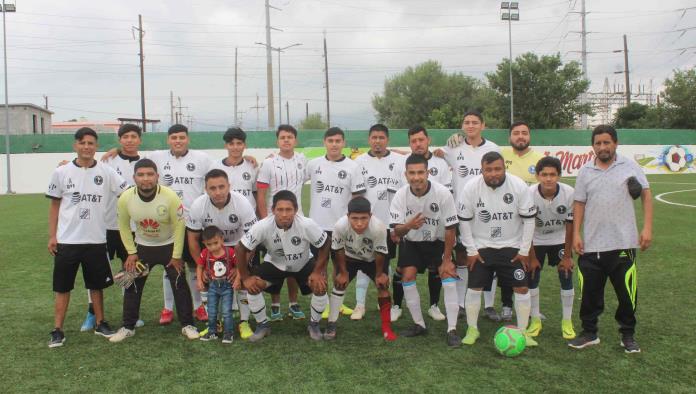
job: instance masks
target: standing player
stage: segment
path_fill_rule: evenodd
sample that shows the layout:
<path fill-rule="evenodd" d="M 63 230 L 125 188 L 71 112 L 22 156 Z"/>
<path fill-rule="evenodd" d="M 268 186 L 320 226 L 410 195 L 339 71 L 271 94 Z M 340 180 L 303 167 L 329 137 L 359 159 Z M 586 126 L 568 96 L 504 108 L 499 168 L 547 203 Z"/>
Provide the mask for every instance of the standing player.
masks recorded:
<path fill-rule="evenodd" d="M 260 220 L 268 216 L 267 206 L 275 194 L 282 190 L 290 190 L 301 204 L 301 197 L 302 189 L 306 176 L 307 161 L 304 155 L 293 150 L 297 144 L 297 130 L 291 125 L 282 124 L 278 126 L 276 134 L 279 153 L 264 160 L 258 175 L 257 184 L 257 211 Z M 288 277 L 289 315 L 294 319 L 304 319 L 305 315 L 297 302 L 298 292 L 298 285 L 293 277 Z M 268 290 L 272 297 L 271 314 L 271 321 L 278 321 L 283 319 L 280 306 L 280 292 L 283 285 L 282 281 Z M 302 207 L 298 206 L 298 210 L 302 215 Z"/>
<path fill-rule="evenodd" d="M 244 234 L 257 220 L 254 210 L 246 197 L 238 193 L 230 191 L 231 187 L 227 173 L 220 169 L 212 169 L 205 175 L 205 188 L 206 194 L 198 197 L 193 203 L 186 219 L 187 239 L 191 253 L 196 253 L 200 256 L 201 233 L 206 227 L 215 226 L 223 232 L 223 239 L 225 247 L 235 247 Z M 240 336 L 244 339 L 248 339 L 252 334 L 248 321 L 249 317 L 249 309 L 247 303 L 240 303 Z M 246 300 L 246 291 L 240 291 L 242 297 Z"/>
<path fill-rule="evenodd" d="M 355 277 L 359 270 L 366 274 L 375 284 L 378 290 L 378 300 L 382 325 L 382 334 L 386 341 L 394 341 L 397 337 L 391 327 L 390 313 L 391 305 L 388 289 L 389 282 L 388 275 L 388 269 L 387 226 L 376 217 L 372 215 L 369 201 L 361 195 L 352 199 L 348 204 L 347 209 L 348 213 L 337 221 L 332 234 L 332 250 L 335 254 L 334 263 L 334 284 L 329 301 L 330 305 L 330 313 L 324 339 L 333 340 L 336 336 L 336 324 L 347 286 Z"/>
<path fill-rule="evenodd" d="M 329 253 L 330 241 L 327 236 L 313 220 L 298 214 L 298 202 L 294 194 L 287 190 L 282 190 L 273 195 L 272 214 L 256 223 L 245 235 L 237 247 L 238 269 L 240 280 L 249 293 L 249 305 L 257 323 L 255 333 L 248 339 L 252 342 L 259 341 L 270 334 L 271 330 L 265 307 L 265 302 L 262 292 L 290 277 L 295 278 L 303 295 L 313 293 L 311 300 L 311 314 L 308 329 L 310 337 L 314 340 L 321 340 L 323 336 L 319 327 L 321 316 L 328 301 L 325 272 Z M 248 265 L 243 263 L 249 260 L 250 252 L 260 245 L 265 246 L 267 252 L 265 261 L 250 273 Z M 318 256 L 313 256 L 310 250 L 310 245 L 318 249 Z"/>
<path fill-rule="evenodd" d="M 177 312 L 182 328 L 181 333 L 189 339 L 198 339 L 198 331 L 193 325 L 192 302 L 182 257 L 185 233 L 184 218 L 184 208 L 181 201 L 172 189 L 158 184 L 158 174 L 156 164 L 151 159 L 140 159 L 134 167 L 134 180 L 136 185 L 122 194 L 118 201 L 118 216 L 120 235 L 128 253 L 124 268 L 128 271 L 134 271 L 138 262 L 145 264 L 151 269 L 160 263 L 168 273 L 168 277 L 174 294 Z M 129 337 L 135 335 L 135 326 L 139 313 L 142 296 L 147 276 L 137 277 L 132 286 L 125 289 L 123 305 L 123 325 L 115 335 L 110 338 L 110 342 L 120 342 Z M 135 239 L 131 231 L 131 220 L 136 223 Z"/>
<path fill-rule="evenodd" d="M 584 165 L 578 173 L 574 197 L 574 235 L 573 248 L 580 256 L 578 262 L 581 276 L 582 294 L 580 313 L 583 330 L 579 336 L 569 342 L 569 346 L 577 349 L 599 344 L 598 329 L 598 318 L 604 308 L 604 287 L 608 277 L 611 282 L 618 298 L 618 306 L 615 317 L 620 326 L 621 344 L 627 353 L 640 353 L 640 348 L 634 337 L 636 321 L 635 315 L 637 298 L 636 265 L 636 247 L 645 250 L 651 245 L 653 209 L 649 185 L 641 168 L 632 160 L 616 153 L 618 139 L 616 131 L 612 126 L 600 125 L 592 131 L 592 146 L 597 159 Z M 636 200 L 640 196 L 643 208 L 643 228 L 639 235 L 637 230 L 634 207 L 631 197 Z"/>
<path fill-rule="evenodd" d="M 527 283 L 528 255 L 534 233 L 534 219 L 536 212 L 528 186 L 518 177 L 506 173 L 503 157 L 497 152 L 488 152 L 481 159 L 482 175 L 476 177 L 465 186 L 458 198 L 461 238 L 468 254 L 467 263 L 470 271 L 465 303 L 468 330 L 462 344 L 473 345 L 480 336 L 477 324 L 481 301 L 481 292 L 496 274 L 503 285 L 511 286 L 515 293 L 515 306 L 517 317 L 517 326 L 527 337 L 527 346 L 537 346 L 536 342 L 526 333 L 531 307 Z"/>
<path fill-rule="evenodd" d="M 381 222 L 390 224 L 389 209 L 393 195 L 389 190 L 395 190 L 401 178 L 405 160 L 404 156 L 388 149 L 389 131 L 384 124 L 375 124 L 369 128 L 368 137 L 369 151 L 359 156 L 355 161 L 361 166 L 366 186 L 365 196 L 371 204 L 374 213 Z M 356 310 L 364 310 L 366 296 L 370 278 L 366 275 L 359 271 L 357 275 L 356 288 Z M 398 239 L 391 230 L 387 240 L 388 247 L 387 266 L 390 260 L 396 256 L 396 243 Z M 391 321 L 396 321 L 403 311 L 396 305 L 392 305 Z M 394 281 L 393 286 L 401 286 L 400 280 Z"/>
<path fill-rule="evenodd" d="M 81 128 L 75 134 L 73 148 L 77 156 L 71 163 L 56 168 L 52 175 L 46 195 L 51 201 L 48 218 L 49 228 L 48 252 L 54 256 L 53 287 L 55 294 L 55 305 L 54 326 L 48 346 L 52 348 L 62 346 L 65 340 L 63 325 L 78 269 L 82 266 L 85 286 L 89 291 L 96 322 L 95 334 L 109 337 L 114 334 L 108 323 L 104 319 L 103 289 L 113 285 L 113 279 L 107 254 L 106 237 L 107 224 L 106 215 L 110 207 L 116 203 L 116 197 L 127 187 L 127 183 L 113 169 L 98 162 L 94 158 L 98 144 L 97 132 L 89 128 Z"/>
<path fill-rule="evenodd" d="M 452 254 L 456 238 L 457 213 L 451 192 L 446 187 L 428 180 L 428 161 L 422 155 L 412 154 L 407 158 L 405 175 L 408 183 L 396 192 L 390 207 L 391 225 L 394 229 L 396 235 L 402 238 L 399 248 L 398 266 L 402 269 L 402 284 L 407 305 L 415 324 L 402 334 L 407 337 L 422 335 L 427 333 L 421 310 L 420 299 L 416 283 L 417 273 L 422 273 L 427 269 L 431 271 L 438 270 L 442 281 L 447 321 L 447 344 L 452 347 L 459 346 L 461 339 L 456 332 L 458 309 L 455 266 L 452 261 Z"/>
<path fill-rule="evenodd" d="M 561 290 L 560 290 L 562 309 L 562 334 L 565 339 L 573 339 L 575 334 L 571 318 L 573 305 L 574 293 L 572 276 L 574 266 L 572 258 L 573 220 L 572 208 L 574 191 L 572 187 L 559 182 L 561 175 L 562 168 L 560 160 L 554 157 L 547 156 L 540 159 L 535 168 L 536 177 L 540 183 L 529 186 L 537 212 L 533 246 L 530 255 L 530 271 L 528 284 L 531 302 L 531 317 L 527 332 L 533 337 L 538 336 L 542 328 L 539 306 L 539 283 L 544 261 L 548 261 L 549 266 L 557 267 Z"/>

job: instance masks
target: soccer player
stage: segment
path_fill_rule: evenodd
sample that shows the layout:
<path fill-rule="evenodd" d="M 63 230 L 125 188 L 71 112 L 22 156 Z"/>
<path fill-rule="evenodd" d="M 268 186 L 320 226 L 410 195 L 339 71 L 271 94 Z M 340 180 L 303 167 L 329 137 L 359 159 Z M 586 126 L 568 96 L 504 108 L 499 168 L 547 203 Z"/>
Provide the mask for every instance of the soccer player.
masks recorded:
<path fill-rule="evenodd" d="M 528 282 L 531 305 L 531 316 L 527 332 L 533 337 L 538 336 L 542 328 L 541 317 L 539 306 L 539 284 L 544 261 L 548 261 L 549 266 L 557 267 L 560 284 L 560 291 L 562 310 L 562 334 L 565 339 L 574 339 L 575 333 L 571 318 L 574 298 L 573 277 L 573 270 L 574 266 L 572 258 L 573 218 L 572 208 L 574 191 L 572 187 L 559 182 L 562 172 L 562 168 L 560 160 L 554 157 L 547 156 L 541 158 L 535 166 L 535 173 L 539 183 L 530 186 L 530 190 L 537 213 L 533 244 L 530 255 L 530 270 Z"/>
<path fill-rule="evenodd" d="M 49 229 L 48 251 L 54 257 L 53 284 L 55 299 L 54 329 L 48 344 L 49 348 L 62 346 L 65 340 L 63 325 L 78 269 L 81 265 L 85 286 L 89 291 L 96 322 L 95 334 L 110 338 L 115 333 L 104 319 L 103 290 L 113 284 L 113 278 L 107 254 L 106 235 L 107 226 L 106 217 L 110 206 L 115 204 L 117 196 L 127 187 L 127 183 L 110 167 L 103 165 L 94 158 L 98 144 L 98 137 L 95 131 L 87 127 L 78 129 L 75 134 L 73 148 L 77 156 L 71 163 L 55 168 L 45 195 L 51 200 L 48 217 Z"/>
<path fill-rule="evenodd" d="M 461 200 L 461 195 L 466 184 L 477 176 L 481 174 L 481 158 L 488 152 L 494 151 L 499 153 L 500 149 L 495 143 L 484 138 L 481 133 L 485 128 L 484 117 L 477 111 L 469 111 L 464 114 L 460 133 L 455 134 L 449 139 L 446 147 L 442 150 L 438 149 L 433 153 L 443 156 L 452 169 L 454 197 L 457 201 Z M 467 252 L 459 242 L 455 248 L 458 281 L 457 285 L 459 308 L 459 315 L 464 317 L 465 297 L 467 290 L 468 271 L 466 261 Z M 495 277 L 491 284 L 491 290 L 484 292 L 484 311 L 489 318 L 497 322 L 500 318 L 494 308 L 495 290 L 497 281 Z"/>
<path fill-rule="evenodd" d="M 378 300 L 382 325 L 382 334 L 386 341 L 393 341 L 398 337 L 392 330 L 390 316 L 391 304 L 388 289 L 389 284 L 388 269 L 387 226 L 376 217 L 372 215 L 370 202 L 361 195 L 350 200 L 347 207 L 347 214 L 338 219 L 333 231 L 331 249 L 335 252 L 334 265 L 334 285 L 329 299 L 330 313 L 326 330 L 324 336 L 324 340 L 332 340 L 336 338 L 336 325 L 339 315 L 339 309 L 342 304 L 346 288 L 355 277 L 359 270 L 366 274 L 375 284 L 378 290 Z"/>
<path fill-rule="evenodd" d="M 205 194 L 195 199 L 186 218 L 187 240 L 190 252 L 200 255 L 201 232 L 207 227 L 215 226 L 222 231 L 225 247 L 235 247 L 244 234 L 258 221 L 254 209 L 246 197 L 239 193 L 231 191 L 231 186 L 226 172 L 220 169 L 212 169 L 205 176 Z M 249 309 L 246 303 L 246 291 L 240 290 L 240 297 L 244 297 L 245 302 L 240 303 L 240 322 L 239 326 L 240 336 L 244 339 L 248 339 L 252 334 L 249 324 Z"/>
<path fill-rule="evenodd" d="M 295 278 L 303 295 L 312 293 L 310 321 L 308 327 L 310 337 L 314 340 L 322 340 L 323 336 L 319 327 L 321 316 L 328 302 L 326 278 L 325 274 L 330 245 L 330 240 L 315 221 L 298 214 L 298 200 L 290 190 L 280 190 L 272 198 L 272 214 L 256 223 L 243 237 L 237 248 L 239 279 L 248 292 L 249 305 L 257 323 L 256 331 L 248 340 L 256 343 L 271 333 L 270 324 L 266 313 L 265 302 L 262 292 L 290 277 Z M 245 263 L 250 257 L 250 252 L 260 245 L 264 245 L 267 251 L 265 261 L 251 271 Z M 318 256 L 313 256 L 310 250 L 310 244 L 318 249 Z"/>
<path fill-rule="evenodd" d="M 182 258 L 185 232 L 184 217 L 184 207 L 180 199 L 172 189 L 158 184 L 159 176 L 156 165 L 151 159 L 141 159 L 135 164 L 134 171 L 135 186 L 123 193 L 118 201 L 118 218 L 120 234 L 128 254 L 124 267 L 126 271 L 134 271 L 138 262 L 145 264 L 151 269 L 156 265 L 161 264 L 167 272 L 174 296 L 177 312 L 182 328 L 181 333 L 190 340 L 198 339 L 198 331 L 193 325 L 193 313 L 191 295 Z M 120 342 L 129 337 L 135 335 L 135 325 L 138 318 L 143 291 L 147 276 L 142 276 L 137 278 L 131 286 L 125 289 L 123 305 L 123 326 L 110 338 L 110 342 Z M 136 225 L 135 238 L 131 231 L 131 219 Z"/>
<path fill-rule="evenodd" d="M 438 270 L 442 282 L 447 322 L 447 345 L 453 347 L 460 346 L 461 338 L 457 335 L 456 328 L 458 312 L 455 265 L 452 261 L 452 253 L 456 238 L 457 213 L 452 194 L 449 189 L 437 183 L 428 181 L 428 160 L 421 155 L 411 154 L 406 160 L 405 177 L 409 183 L 395 193 L 390 209 L 391 225 L 397 236 L 402 237 L 399 249 L 398 265 L 402 271 L 402 284 L 407 305 L 415 324 L 401 335 L 411 337 L 426 334 L 426 328 L 421 309 L 419 293 L 416 284 L 416 275 L 427 270 Z"/>
<path fill-rule="evenodd" d="M 388 190 L 395 190 L 401 178 L 406 157 L 388 149 L 389 137 L 389 130 L 384 124 L 375 124 L 369 128 L 368 137 L 369 151 L 357 157 L 356 162 L 361 165 L 366 185 L 366 192 L 364 196 L 368 199 L 377 218 L 384 223 L 390 223 L 389 208 L 394 194 Z M 357 275 L 356 286 L 356 310 L 364 309 L 367 291 L 370 278 L 366 275 L 359 271 Z M 387 239 L 388 249 L 388 261 L 396 256 L 396 246 L 398 239 L 391 230 Z M 391 321 L 397 321 L 403 311 L 396 305 L 392 305 Z M 392 282 L 394 286 L 401 286 L 400 280 Z"/>
<path fill-rule="evenodd" d="M 481 159 L 482 175 L 476 177 L 468 183 L 457 198 L 459 211 L 461 240 L 466 249 L 469 272 L 468 289 L 465 300 L 467 331 L 462 343 L 472 346 L 480 336 L 477 324 L 481 303 L 481 293 L 484 287 L 491 282 L 493 275 L 497 275 L 502 285 L 511 286 L 515 293 L 515 306 L 517 318 L 517 328 L 527 336 L 527 346 L 537 346 L 537 342 L 526 333 L 531 307 L 527 283 L 528 255 L 534 233 L 534 219 L 536 212 L 528 186 L 517 176 L 506 173 L 503 157 L 497 152 L 487 152 Z"/>
<path fill-rule="evenodd" d="M 632 160 L 617 153 L 618 139 L 616 131 L 612 126 L 599 125 L 592 132 L 592 145 L 596 158 L 582 167 L 576 180 L 575 191 L 573 249 L 580 255 L 578 262 L 581 276 L 582 296 L 580 315 L 583 330 L 579 336 L 569 342 L 569 346 L 578 349 L 599 344 L 598 329 L 598 318 L 604 308 L 604 288 L 607 278 L 611 281 L 618 300 L 618 306 L 615 317 L 620 326 L 621 344 L 627 353 L 640 353 L 640 348 L 634 337 L 636 321 L 635 315 L 637 298 L 636 265 L 636 247 L 645 250 L 651 245 L 653 209 L 649 184 L 641 168 Z M 643 227 L 639 234 L 637 228 L 633 200 L 641 198 L 643 210 Z"/>
<path fill-rule="evenodd" d="M 303 184 L 306 178 L 307 161 L 304 155 L 293 150 L 297 144 L 297 131 L 292 125 L 282 124 L 277 127 L 276 136 L 279 153 L 264 160 L 259 172 L 257 182 L 257 210 L 259 219 L 263 219 L 269 215 L 267 207 L 275 194 L 282 190 L 288 190 L 292 192 L 300 203 Z M 288 282 L 289 314 L 293 319 L 304 319 L 305 315 L 297 302 L 298 296 L 298 285 L 293 277 L 289 277 Z M 283 285 L 282 281 L 268 290 L 272 297 L 271 314 L 271 321 L 279 321 L 283 319 L 280 306 L 280 292 Z M 299 211 L 302 215 L 302 207 L 298 206 Z"/>

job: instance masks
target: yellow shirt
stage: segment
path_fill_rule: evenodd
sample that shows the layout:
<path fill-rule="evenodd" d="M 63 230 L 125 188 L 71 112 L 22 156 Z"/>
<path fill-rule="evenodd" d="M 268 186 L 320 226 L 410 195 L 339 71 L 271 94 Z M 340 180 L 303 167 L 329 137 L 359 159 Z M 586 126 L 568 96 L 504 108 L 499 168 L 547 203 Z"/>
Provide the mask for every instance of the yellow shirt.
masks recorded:
<path fill-rule="evenodd" d="M 136 224 L 135 237 L 135 242 L 140 245 L 147 246 L 162 246 L 174 243 L 172 258 L 181 258 L 182 254 L 185 231 L 185 226 L 183 218 L 183 204 L 175 192 L 170 188 L 158 185 L 158 189 L 152 201 L 143 201 L 137 191 L 137 187 L 132 187 L 121 194 L 118 203 L 118 218 L 120 235 L 128 254 L 135 254 L 137 250 L 135 245 L 130 226 L 131 220 Z"/>
<path fill-rule="evenodd" d="M 537 182 L 535 175 L 535 168 L 537 163 L 544 155 L 533 150 L 530 150 L 522 156 L 515 154 L 512 147 L 506 147 L 501 149 L 501 153 L 505 161 L 506 171 L 523 179 L 528 184 L 532 184 Z"/>

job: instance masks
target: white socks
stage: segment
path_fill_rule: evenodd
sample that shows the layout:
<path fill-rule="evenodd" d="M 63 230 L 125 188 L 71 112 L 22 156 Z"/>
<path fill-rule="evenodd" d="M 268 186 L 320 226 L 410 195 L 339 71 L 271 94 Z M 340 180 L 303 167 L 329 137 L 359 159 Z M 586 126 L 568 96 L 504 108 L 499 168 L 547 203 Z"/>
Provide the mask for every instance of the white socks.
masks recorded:
<path fill-rule="evenodd" d="M 249 294 L 247 296 L 250 310 L 254 315 L 256 322 L 260 324 L 268 321 L 266 310 L 265 301 L 263 294 L 264 293 L 260 293 L 255 295 Z"/>
<path fill-rule="evenodd" d="M 164 308 L 168 310 L 174 310 L 174 297 L 173 293 L 168 276 L 165 271 L 163 274 L 163 290 L 164 304 Z"/>
<path fill-rule="evenodd" d="M 458 266 L 456 268 L 456 272 L 460 280 L 456 281 L 456 285 L 458 300 L 458 305 L 463 308 L 465 305 L 465 297 L 467 292 L 468 280 L 468 268 L 465 266 L 462 267 Z"/>
<path fill-rule="evenodd" d="M 564 290 L 562 288 L 560 292 L 561 294 L 562 312 L 563 320 L 571 320 L 574 298 L 574 289 Z"/>
<path fill-rule="evenodd" d="M 413 320 L 415 324 L 419 325 L 425 328 L 426 326 L 423 317 L 420 303 L 420 299 L 415 280 L 411 282 L 403 282 L 404 297 L 408 308 Z"/>
<path fill-rule="evenodd" d="M 493 278 L 491 285 L 491 290 L 489 291 L 484 291 L 484 308 L 488 308 L 494 306 L 496 292 L 498 280 L 497 276 Z"/>
<path fill-rule="evenodd" d="M 455 330 L 457 325 L 458 312 L 459 310 L 458 297 L 457 284 L 458 280 L 455 278 L 442 279 L 442 287 L 444 294 L 444 301 L 447 320 L 448 327 L 447 331 Z"/>
<path fill-rule="evenodd" d="M 355 292 L 356 296 L 356 305 L 365 307 L 367 291 L 369 286 L 370 281 L 370 277 L 365 274 L 361 271 L 358 271 L 356 278 L 356 288 Z"/>
<path fill-rule="evenodd" d="M 197 287 L 197 274 L 193 271 L 189 270 L 187 273 L 187 279 L 188 281 L 193 303 L 193 309 L 196 310 L 201 306 L 202 302 L 202 298 L 200 292 Z"/>
<path fill-rule="evenodd" d="M 250 316 L 250 309 L 248 301 L 248 294 L 246 290 L 240 290 L 237 292 L 238 296 L 238 304 L 240 316 L 240 321 L 248 321 Z"/>
<path fill-rule="evenodd" d="M 482 291 L 476 290 L 468 289 L 466 295 L 465 304 L 467 325 L 470 327 L 477 328 L 477 324 L 478 316 L 480 310 L 481 304 L 481 295 Z"/>
<path fill-rule="evenodd" d="M 341 305 L 342 305 L 345 294 L 345 290 L 338 290 L 335 288 L 333 288 L 329 299 L 329 313 L 328 322 L 336 322 L 338 319 Z"/>
<path fill-rule="evenodd" d="M 531 317 L 536 317 L 536 318 L 540 317 L 540 297 L 539 288 L 534 288 L 536 289 L 529 289 L 528 293 L 529 293 L 531 300 L 531 314 L 530 312 Z"/>
<path fill-rule="evenodd" d="M 531 307 L 531 297 L 529 292 L 525 294 L 514 293 L 515 310 L 517 317 L 517 325 L 518 329 L 522 330 L 526 330 L 528 325 Z"/>
<path fill-rule="evenodd" d="M 312 322 L 321 322 L 321 316 L 325 309 L 328 302 L 328 298 L 327 294 L 324 294 L 320 296 L 312 295 L 310 304 L 311 308 L 311 312 L 310 316 Z"/>

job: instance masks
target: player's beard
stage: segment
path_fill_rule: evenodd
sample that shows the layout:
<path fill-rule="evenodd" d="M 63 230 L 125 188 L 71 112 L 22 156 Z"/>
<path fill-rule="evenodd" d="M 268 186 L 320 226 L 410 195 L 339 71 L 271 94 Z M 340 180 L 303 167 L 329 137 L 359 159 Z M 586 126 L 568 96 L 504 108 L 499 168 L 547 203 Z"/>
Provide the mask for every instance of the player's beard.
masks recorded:
<path fill-rule="evenodd" d="M 606 153 L 604 152 L 600 152 L 597 156 L 597 157 L 601 162 L 606 163 L 610 162 L 614 157 L 615 156 L 615 152 L 610 152 Z"/>
<path fill-rule="evenodd" d="M 484 179 L 484 183 L 485 181 L 486 185 L 492 188 L 496 188 L 500 186 L 504 183 L 505 179 L 505 175 L 503 175 L 500 179 L 499 177 L 500 181 L 498 182 L 489 182 L 485 177 Z M 497 179 L 493 179 L 496 181 L 497 181 Z"/>
<path fill-rule="evenodd" d="M 513 144 L 513 148 L 517 151 L 523 151 L 525 150 L 529 147 L 530 143 L 528 142 L 522 142 L 524 143 Z"/>

